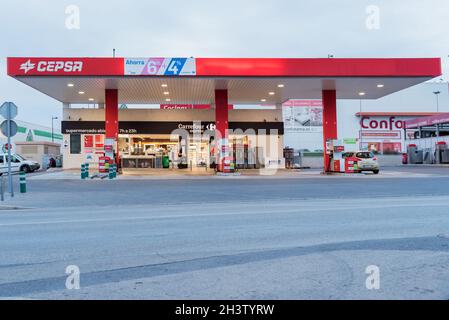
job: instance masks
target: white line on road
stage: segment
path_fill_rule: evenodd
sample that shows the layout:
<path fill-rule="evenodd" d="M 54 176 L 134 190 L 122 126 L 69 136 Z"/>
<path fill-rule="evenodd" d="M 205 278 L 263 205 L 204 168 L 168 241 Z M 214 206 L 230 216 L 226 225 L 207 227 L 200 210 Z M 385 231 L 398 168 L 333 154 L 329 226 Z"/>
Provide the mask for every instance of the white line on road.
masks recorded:
<path fill-rule="evenodd" d="M 354 199 L 356 200 L 339 199 L 339 203 L 333 202 L 313 201 L 284 200 L 280 203 L 262 203 L 258 202 L 241 204 L 242 203 L 230 204 L 222 207 L 220 212 L 214 212 L 215 206 L 211 205 L 192 205 L 188 208 L 184 207 L 183 211 L 188 212 L 188 209 L 196 210 L 196 213 L 176 214 L 169 214 L 150 216 L 151 212 L 159 212 L 162 210 L 166 211 L 179 212 L 179 206 L 172 206 L 169 208 L 166 206 L 159 206 L 151 208 L 139 206 L 140 207 L 129 207 L 129 211 L 145 211 L 145 215 L 126 216 L 98 218 L 89 218 L 54 220 L 39 220 L 21 222 L 1 223 L 0 227 L 35 225 L 104 222 L 145 220 L 172 219 L 200 217 L 225 216 L 259 215 L 274 214 L 301 214 L 313 212 L 324 212 L 328 211 L 330 214 L 334 211 L 350 211 L 363 213 L 362 209 L 410 208 L 419 208 L 429 209 L 442 208 L 447 209 L 447 205 L 449 196 L 432 198 L 432 202 L 423 201 L 423 199 L 408 198 L 410 199 L 399 198 L 398 201 L 384 201 L 389 199 Z M 105 209 L 105 212 L 95 212 L 98 213 L 110 214 L 111 210 Z M 73 208 L 72 210 L 77 214 L 81 208 Z M 20 218 L 31 218 L 28 215 Z M 66 209 L 65 214 L 70 213 Z"/>

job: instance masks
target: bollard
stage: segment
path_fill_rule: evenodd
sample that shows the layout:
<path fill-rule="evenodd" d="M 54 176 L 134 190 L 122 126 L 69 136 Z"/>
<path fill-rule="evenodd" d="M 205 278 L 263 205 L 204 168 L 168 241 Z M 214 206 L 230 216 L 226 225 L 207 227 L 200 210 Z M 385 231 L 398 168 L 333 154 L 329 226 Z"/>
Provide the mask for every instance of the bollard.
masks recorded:
<path fill-rule="evenodd" d="M 0 184 L 1 201 L 4 201 L 4 196 L 5 184 L 4 175 L 2 174 L 0 178 L 1 179 Z"/>
<path fill-rule="evenodd" d="M 117 164 L 114 163 L 112 166 L 112 174 L 114 177 L 114 179 L 117 178 Z"/>
<path fill-rule="evenodd" d="M 87 163 L 85 163 L 85 178 L 89 178 L 89 164 Z"/>
<path fill-rule="evenodd" d="M 85 179 L 85 164 L 83 164 L 85 163 L 81 164 L 81 179 Z"/>
<path fill-rule="evenodd" d="M 113 166 L 112 164 L 109 168 L 109 172 L 107 173 L 109 173 L 108 177 L 109 179 L 113 179 L 114 178 L 113 171 Z"/>
<path fill-rule="evenodd" d="M 20 193 L 26 193 L 26 173 L 23 171 L 22 170 L 19 174 L 20 191 Z"/>

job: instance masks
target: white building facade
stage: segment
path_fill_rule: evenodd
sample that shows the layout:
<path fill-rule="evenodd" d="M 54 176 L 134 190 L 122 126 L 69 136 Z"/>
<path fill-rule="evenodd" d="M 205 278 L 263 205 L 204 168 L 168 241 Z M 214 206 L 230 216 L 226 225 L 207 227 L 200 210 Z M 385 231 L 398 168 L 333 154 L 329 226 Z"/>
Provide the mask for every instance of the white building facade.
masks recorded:
<path fill-rule="evenodd" d="M 359 149 L 366 149 L 383 154 L 400 153 L 405 151 L 407 144 L 406 140 L 411 138 L 415 132 L 409 130 L 405 134 L 404 121 L 408 119 L 449 112 L 449 87 L 447 82 L 427 82 L 377 100 L 337 100 L 338 134 L 339 139 L 352 138 L 358 138 Z M 321 101 L 317 100 L 297 100 L 285 103 L 283 107 L 284 129 L 284 136 L 285 146 L 298 150 L 323 151 L 323 143 Z"/>

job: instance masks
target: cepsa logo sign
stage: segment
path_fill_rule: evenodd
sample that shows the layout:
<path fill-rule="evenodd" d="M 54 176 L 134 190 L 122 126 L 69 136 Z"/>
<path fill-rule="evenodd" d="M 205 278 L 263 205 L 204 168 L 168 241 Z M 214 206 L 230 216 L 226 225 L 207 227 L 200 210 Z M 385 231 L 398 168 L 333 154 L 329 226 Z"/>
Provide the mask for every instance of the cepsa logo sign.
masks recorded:
<path fill-rule="evenodd" d="M 43 73 L 58 73 L 63 72 L 70 73 L 77 72 L 81 73 L 83 69 L 83 61 L 71 61 L 69 60 L 65 61 L 43 60 L 34 63 L 29 59 L 20 65 L 20 69 L 26 74 L 30 71 L 35 69 L 36 72 Z"/>
<path fill-rule="evenodd" d="M 378 129 L 391 130 L 401 129 L 405 128 L 405 121 L 396 119 L 397 118 L 393 116 L 386 119 L 372 119 L 366 116 L 361 118 L 360 123 L 362 128 L 365 129 L 375 129 L 380 130 Z"/>

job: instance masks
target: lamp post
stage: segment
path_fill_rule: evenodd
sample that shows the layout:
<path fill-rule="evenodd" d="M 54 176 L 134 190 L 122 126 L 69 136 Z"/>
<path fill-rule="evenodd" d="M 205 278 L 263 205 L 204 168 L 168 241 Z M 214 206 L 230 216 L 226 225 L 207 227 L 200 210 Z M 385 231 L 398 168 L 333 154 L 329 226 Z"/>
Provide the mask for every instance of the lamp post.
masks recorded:
<path fill-rule="evenodd" d="M 436 98 L 437 112 L 439 112 L 439 94 L 442 92 L 438 91 L 434 91 L 433 93 L 435 94 Z"/>
<path fill-rule="evenodd" d="M 363 117 L 362 112 L 362 99 L 360 99 L 359 102 L 359 112 L 360 116 L 359 120 L 360 132 L 359 130 L 360 138 L 359 136 L 360 140 L 359 145 L 360 150 L 363 150 L 363 132 L 362 121 Z"/>
<path fill-rule="evenodd" d="M 51 139 L 53 143 L 54 141 L 54 126 L 53 124 L 54 120 L 58 119 L 58 117 L 52 116 L 52 120 L 51 135 Z"/>

